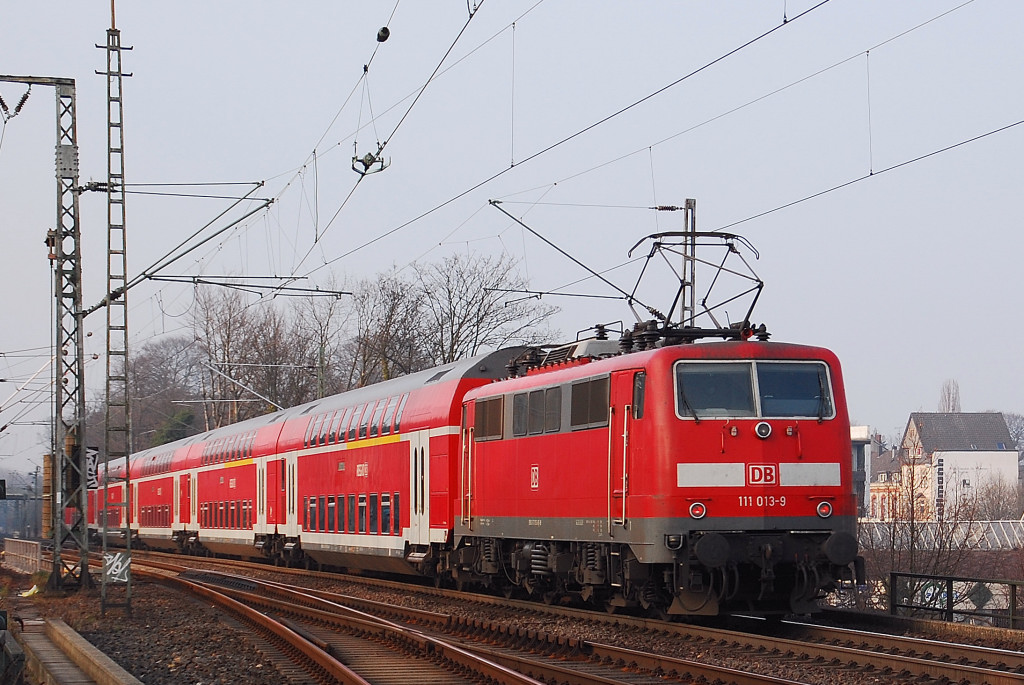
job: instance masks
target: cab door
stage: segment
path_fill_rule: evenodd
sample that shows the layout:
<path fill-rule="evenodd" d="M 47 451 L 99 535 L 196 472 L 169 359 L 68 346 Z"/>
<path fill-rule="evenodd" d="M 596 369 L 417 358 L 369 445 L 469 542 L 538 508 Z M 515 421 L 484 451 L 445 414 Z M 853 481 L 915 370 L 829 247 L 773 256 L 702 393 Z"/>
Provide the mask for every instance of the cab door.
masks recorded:
<path fill-rule="evenodd" d="M 638 420 L 643 416 L 643 402 L 646 376 L 643 369 L 629 369 L 613 373 L 610 380 L 609 437 L 610 447 L 608 457 L 609 488 L 608 505 L 609 530 L 614 534 L 616 529 L 628 530 L 629 526 L 631 488 L 630 479 L 634 465 L 632 461 L 633 448 L 632 443 Z"/>

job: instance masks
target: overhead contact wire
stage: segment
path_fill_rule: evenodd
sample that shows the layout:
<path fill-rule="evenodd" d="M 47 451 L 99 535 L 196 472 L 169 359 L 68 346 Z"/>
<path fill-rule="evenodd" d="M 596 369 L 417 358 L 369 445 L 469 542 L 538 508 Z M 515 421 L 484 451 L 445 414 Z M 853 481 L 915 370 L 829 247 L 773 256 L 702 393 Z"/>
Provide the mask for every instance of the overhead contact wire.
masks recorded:
<path fill-rule="evenodd" d="M 861 176 L 826 189 L 771 209 L 719 227 L 712 231 L 722 231 L 735 226 L 782 210 L 850 186 L 860 182 L 883 174 L 924 160 L 966 145 L 1024 124 L 1024 119 L 1015 122 L 945 147 Z"/>
<path fill-rule="evenodd" d="M 431 74 L 417 93 L 415 97 L 388 137 L 379 144 L 377 155 L 381 156 L 387 146 L 409 115 L 450 54 L 464 34 L 470 23 L 483 3 L 482 0 L 469 17 L 438 63 Z M 361 175 L 350 190 L 328 223 L 324 226 L 323 231 L 294 269 L 299 269 L 309 256 L 344 208 L 365 176 Z M 314 271 L 335 261 L 331 260 L 318 267 Z"/>
<path fill-rule="evenodd" d="M 528 156 L 516 164 L 501 170 L 394 228 L 349 250 L 306 273 L 307 277 L 321 268 L 328 266 L 389 236 L 428 216 L 498 178 L 510 171 L 578 137 L 645 102 L 770 35 L 828 3 L 831 0 L 823 0 L 789 20 L 753 38 L 706 64 L 642 98 L 556 142 Z"/>

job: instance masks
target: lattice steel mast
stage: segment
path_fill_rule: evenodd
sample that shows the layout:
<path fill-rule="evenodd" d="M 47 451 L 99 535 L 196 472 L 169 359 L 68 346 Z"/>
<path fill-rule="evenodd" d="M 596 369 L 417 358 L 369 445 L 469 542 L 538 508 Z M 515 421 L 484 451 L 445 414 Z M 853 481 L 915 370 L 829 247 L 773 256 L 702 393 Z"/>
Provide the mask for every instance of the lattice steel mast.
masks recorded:
<path fill-rule="evenodd" d="M 55 323 L 54 344 L 53 454 L 54 458 L 50 487 L 55 496 L 52 518 L 54 548 L 50 587 L 60 589 L 76 585 L 83 589 L 90 586 L 87 518 L 85 432 L 84 344 L 81 334 L 82 323 L 81 262 L 79 212 L 79 164 L 77 138 L 75 80 L 66 78 L 0 75 L 0 81 L 52 86 L 56 92 L 56 139 L 57 220 L 55 228 L 46 234 L 50 260 L 54 270 Z M 78 557 L 66 562 L 63 547 L 66 543 Z"/>
<path fill-rule="evenodd" d="M 101 534 L 104 563 L 101 585 L 101 613 L 105 614 L 108 607 L 122 607 L 130 616 L 132 591 L 130 567 L 131 552 L 130 505 L 132 498 L 128 464 L 132 449 L 130 399 L 128 379 L 128 319 L 124 168 L 123 108 L 122 93 L 123 77 L 130 76 L 122 71 L 122 49 L 120 33 L 115 24 L 114 4 L 111 0 L 111 22 L 105 47 L 107 60 L 107 72 L 96 72 L 107 77 L 108 145 L 108 176 L 107 180 L 108 232 L 106 318 L 106 401 L 104 427 L 102 492 L 103 500 Z M 114 550 L 112 544 L 115 538 L 125 547 Z M 124 588 L 122 593 L 110 592 L 115 586 Z"/>

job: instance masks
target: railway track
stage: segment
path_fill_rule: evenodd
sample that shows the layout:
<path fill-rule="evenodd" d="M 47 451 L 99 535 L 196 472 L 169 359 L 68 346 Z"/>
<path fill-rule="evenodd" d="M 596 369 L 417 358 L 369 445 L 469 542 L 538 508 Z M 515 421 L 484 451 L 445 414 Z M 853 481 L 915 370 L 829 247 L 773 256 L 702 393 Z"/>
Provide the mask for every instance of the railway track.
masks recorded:
<path fill-rule="evenodd" d="M 163 583 L 213 603 L 237 617 L 288 658 L 301 672 L 286 668 L 286 673 L 293 681 L 362 685 L 417 682 L 422 683 L 508 683 L 512 685 L 539 685 L 537 681 L 484 658 L 440 641 L 414 634 L 388 621 L 351 611 L 341 612 L 328 624 L 334 629 L 329 633 L 320 628 L 325 622 L 296 609 L 295 596 L 277 592 L 278 600 L 261 593 L 271 590 L 271 585 L 219 574 L 218 582 L 210 582 L 209 572 L 188 572 L 194 575 L 182 575 L 184 568 L 162 563 L 154 570 L 135 567 L 136 574 L 150 575 Z"/>
<path fill-rule="evenodd" d="M 1024 657 L 1018 652 L 970 645 L 789 622 L 770 627 L 761 621 L 759 630 L 737 631 L 623 616 L 611 616 L 567 608 L 435 589 L 360 577 L 345 577 L 345 580 L 408 593 L 413 591 L 488 606 L 499 616 L 503 612 L 533 623 L 533 617 L 555 616 L 655 637 L 701 652 L 724 652 L 734 656 L 747 655 L 752 662 L 772 662 L 797 671 L 817 669 L 856 682 L 858 677 L 870 677 L 879 682 L 905 682 L 910 679 L 926 682 L 988 683 L 1024 683 Z M 544 636 L 547 651 L 618 664 L 635 664 L 636 671 L 664 674 L 689 674 L 689 659 L 648 654 L 646 649 L 629 650 L 588 641 Z M 447 620 L 457 625 L 461 638 L 494 643 L 537 640 L 534 636 L 510 629 L 507 618 L 485 621 L 456 618 Z M 302 590 L 318 600 L 340 603 L 382 616 L 401 608 L 316 590 Z M 229 568 L 269 571 L 339 581 L 338 575 L 270 568 L 245 562 L 227 562 Z M 393 620 L 408 620 L 426 624 L 444 622 L 440 619 L 402 619 L 392 614 Z M 838 682 L 825 678 L 819 682 Z"/>
<path fill-rule="evenodd" d="M 217 586 L 236 600 L 268 612 L 286 614 L 310 632 L 321 629 L 322 640 L 330 640 L 323 631 L 377 630 L 364 623 L 387 626 L 393 634 L 408 640 L 426 641 L 440 654 L 452 649 L 477 655 L 487 663 L 496 664 L 526 677 L 520 682 L 606 683 L 722 682 L 743 685 L 796 685 L 793 681 L 726 668 L 573 639 L 567 639 L 533 630 L 519 629 L 502 622 L 467 620 L 440 613 L 407 608 L 319 591 L 301 590 L 281 583 L 257 580 L 211 571 L 191 571 L 186 574 L 189 580 L 209 586 Z M 517 682 L 503 677 L 495 682 Z M 404 672 L 401 682 L 409 682 Z"/>

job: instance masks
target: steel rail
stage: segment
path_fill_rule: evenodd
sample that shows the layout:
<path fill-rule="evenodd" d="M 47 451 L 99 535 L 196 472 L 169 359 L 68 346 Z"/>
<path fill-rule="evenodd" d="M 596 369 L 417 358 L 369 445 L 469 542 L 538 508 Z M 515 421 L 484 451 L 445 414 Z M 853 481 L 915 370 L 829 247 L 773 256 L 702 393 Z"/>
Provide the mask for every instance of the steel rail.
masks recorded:
<path fill-rule="evenodd" d="M 797 681 L 689 660 L 663 656 L 575 639 L 568 639 L 536 631 L 513 628 L 499 622 L 475 620 L 348 597 L 321 591 L 294 588 L 274 581 L 258 580 L 217 572 L 205 571 L 201 573 L 227 583 L 250 584 L 261 593 L 231 587 L 224 591 L 242 601 L 255 603 L 272 608 L 280 608 L 272 596 L 277 595 L 289 601 L 301 603 L 301 607 L 292 606 L 287 610 L 315 622 L 334 623 L 340 613 L 366 630 L 378 630 L 377 626 L 384 623 L 417 641 L 425 641 L 440 653 L 463 665 L 461 660 L 465 655 L 505 669 L 501 672 L 484 674 L 504 683 L 543 681 L 582 685 L 602 685 L 622 682 L 621 678 L 585 672 L 587 668 L 599 663 L 606 671 L 611 663 L 615 672 L 623 668 L 638 672 L 660 673 L 667 678 L 684 679 L 688 682 L 719 682 L 740 685 L 801 685 Z M 445 639 L 378 618 L 365 611 L 341 603 L 355 600 L 367 609 L 430 625 L 446 634 Z M 505 649 L 466 642 L 466 637 L 478 640 L 482 637 L 489 643 L 525 644 L 531 655 L 526 657 L 513 647 Z M 458 646 L 451 642 L 452 633 L 461 637 Z M 517 680 L 511 680 L 509 674 L 516 674 Z M 552 655 L 562 663 L 553 663 Z"/>
<path fill-rule="evenodd" d="M 321 669 L 328 679 L 322 678 L 314 668 L 311 674 L 326 683 L 338 682 L 347 685 L 371 685 L 369 681 L 365 680 L 318 645 L 310 641 L 287 626 L 222 593 L 205 586 L 174 576 L 161 574 L 157 577 L 159 581 L 205 599 L 238 616 L 247 623 L 270 637 L 272 641 L 285 643 L 304 658 Z"/>
<path fill-rule="evenodd" d="M 864 633 L 863 639 L 875 638 L 873 642 L 863 640 L 861 648 L 838 645 L 827 645 L 697 625 L 671 623 L 650 619 L 618 615 L 608 615 L 534 603 L 419 586 L 414 586 L 416 591 L 439 596 L 456 596 L 464 600 L 538 615 L 549 614 L 575 617 L 605 625 L 629 625 L 638 629 L 673 633 L 684 639 L 711 645 L 726 646 L 732 650 L 743 649 L 769 657 L 774 653 L 845 664 L 854 664 L 880 672 L 907 673 L 960 682 L 984 682 L 996 685 L 1024 683 L 1024 673 L 1014 672 L 1018 667 L 1015 660 L 996 658 L 1003 652 L 955 643 L 948 648 L 957 652 L 956 660 L 969 663 L 953 663 L 945 658 L 943 643 L 911 638 L 902 638 L 903 642 L 886 644 L 887 635 Z M 274 568 L 290 574 L 328 578 L 408 591 L 411 586 L 403 583 L 354 576 Z M 885 653 L 893 649 L 904 650 L 907 654 Z M 233 562 L 229 566 L 244 567 L 246 562 Z M 988 665 L 1003 663 L 1007 668 L 993 668 Z M 247 568 L 267 568 L 258 563 Z M 929 654 L 928 647 L 935 647 Z"/>

